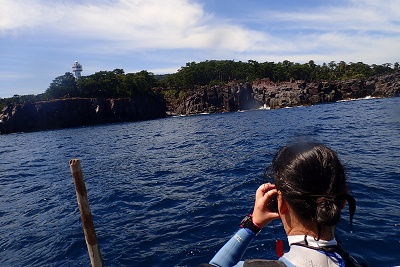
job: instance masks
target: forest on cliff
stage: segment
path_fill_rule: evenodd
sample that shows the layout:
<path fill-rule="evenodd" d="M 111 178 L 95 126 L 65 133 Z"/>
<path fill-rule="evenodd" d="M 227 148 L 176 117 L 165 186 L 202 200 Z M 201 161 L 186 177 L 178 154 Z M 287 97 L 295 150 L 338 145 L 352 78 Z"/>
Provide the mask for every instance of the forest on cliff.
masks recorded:
<path fill-rule="evenodd" d="M 297 80 L 302 80 L 307 82 L 343 80 L 356 78 L 363 79 L 376 75 L 393 73 L 400 69 L 399 63 L 387 63 L 379 65 L 375 64 L 370 65 L 360 62 L 354 63 L 338 62 L 332 61 L 318 66 L 313 60 L 303 64 L 297 63 L 286 60 L 282 62 L 265 62 L 261 63 L 253 60 L 246 62 L 230 60 L 208 60 L 199 63 L 193 62 L 187 63 L 174 74 L 156 75 L 145 70 L 135 73 L 125 73 L 123 69 L 116 69 L 112 71 L 100 71 L 93 74 L 76 79 L 71 72 L 67 72 L 63 75 L 55 78 L 44 93 L 36 95 L 15 95 L 10 98 L 0 98 L 0 110 L 10 104 L 44 101 L 66 98 L 127 98 L 142 95 L 161 95 L 169 99 L 177 99 L 183 97 L 184 93 L 202 86 L 224 85 L 230 82 L 251 83 L 258 79 L 269 79 L 273 82 L 281 82 Z"/>

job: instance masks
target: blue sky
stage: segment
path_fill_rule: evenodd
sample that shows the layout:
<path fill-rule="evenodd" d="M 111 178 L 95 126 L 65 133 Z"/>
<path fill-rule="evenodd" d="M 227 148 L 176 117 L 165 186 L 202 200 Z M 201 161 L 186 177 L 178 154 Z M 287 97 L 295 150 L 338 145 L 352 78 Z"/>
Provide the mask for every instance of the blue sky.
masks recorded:
<path fill-rule="evenodd" d="M 128 72 L 147 70 L 156 74 L 174 73 L 187 62 L 220 59 L 242 61 L 255 60 L 261 62 L 270 61 L 279 62 L 285 60 L 302 63 L 313 60 L 318 64 L 331 61 L 362 62 L 369 64 L 379 64 L 400 62 L 400 1 L 396 0 L 232 0 L 46 0 L 0 0 L 0 97 L 43 93 L 55 78 L 71 71 L 72 64 L 77 60 L 83 65 L 82 75 L 89 75 L 102 70 L 121 68 Z"/>

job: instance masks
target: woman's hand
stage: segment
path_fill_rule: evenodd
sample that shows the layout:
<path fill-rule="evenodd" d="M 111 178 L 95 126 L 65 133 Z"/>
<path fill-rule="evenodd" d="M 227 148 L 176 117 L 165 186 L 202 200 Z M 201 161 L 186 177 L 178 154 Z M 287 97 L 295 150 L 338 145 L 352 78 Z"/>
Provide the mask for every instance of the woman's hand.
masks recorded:
<path fill-rule="evenodd" d="M 261 228 L 262 228 L 271 222 L 271 221 L 280 217 L 278 213 L 270 211 L 267 204 L 269 199 L 275 194 L 277 194 L 277 190 L 275 189 L 275 185 L 268 183 L 262 185 L 257 189 L 255 197 L 255 202 L 254 209 L 252 215 L 253 222 Z"/>

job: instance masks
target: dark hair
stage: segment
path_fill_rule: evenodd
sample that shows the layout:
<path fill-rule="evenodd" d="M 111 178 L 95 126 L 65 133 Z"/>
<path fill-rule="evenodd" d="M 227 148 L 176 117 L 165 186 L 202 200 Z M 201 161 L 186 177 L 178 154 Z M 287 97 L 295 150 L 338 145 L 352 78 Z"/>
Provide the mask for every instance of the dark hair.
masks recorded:
<path fill-rule="evenodd" d="M 341 208 L 345 201 L 340 196 L 346 194 L 346 181 L 345 170 L 336 153 L 322 144 L 310 142 L 303 142 L 283 147 L 276 153 L 272 162 L 272 169 L 277 190 L 281 191 L 284 198 L 292 208 L 302 219 L 315 221 L 320 229 L 321 226 L 332 226 L 337 224 L 340 220 Z"/>

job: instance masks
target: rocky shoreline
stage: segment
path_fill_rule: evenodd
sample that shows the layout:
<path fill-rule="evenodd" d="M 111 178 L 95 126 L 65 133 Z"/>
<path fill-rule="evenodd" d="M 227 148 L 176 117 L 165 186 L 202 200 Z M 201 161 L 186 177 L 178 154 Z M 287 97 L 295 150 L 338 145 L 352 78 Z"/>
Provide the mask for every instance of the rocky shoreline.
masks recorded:
<path fill-rule="evenodd" d="M 326 82 L 314 82 L 308 83 L 301 81 L 274 83 L 267 79 L 259 80 L 251 84 L 238 84 L 232 83 L 225 86 L 204 87 L 187 93 L 183 101 L 174 108 L 168 111 L 175 115 L 187 115 L 203 113 L 226 112 L 253 109 L 264 107 L 272 109 L 305 105 L 312 105 L 352 99 L 364 98 L 368 96 L 375 97 L 396 97 L 400 96 L 400 73 L 378 76 L 366 80 L 356 79 L 342 81 Z"/>
<path fill-rule="evenodd" d="M 43 102 L 29 103 L 10 105 L 4 109 L 0 115 L 0 133 L 5 134 L 19 132 L 28 132 L 53 129 L 76 127 L 90 125 L 155 119 L 165 117 L 165 104 L 163 99 L 145 96 L 141 96 L 134 99 L 127 98 L 121 99 L 98 99 L 80 98 L 55 100 Z"/>
<path fill-rule="evenodd" d="M 154 119 L 161 118 L 171 115 L 189 115 L 203 113 L 228 112 L 266 107 L 271 109 L 333 102 L 343 100 L 371 97 L 400 97 L 400 71 L 394 74 L 377 76 L 365 80 L 357 79 L 329 82 L 314 82 L 308 83 L 301 81 L 274 83 L 267 79 L 259 80 L 251 84 L 241 84 L 233 82 L 224 86 L 203 87 L 187 92 L 181 101 L 172 101 L 151 95 L 145 95 L 134 98 L 114 99 L 86 99 L 80 98 L 55 100 L 44 102 L 16 104 L 5 107 L 0 115 L 0 133 L 5 134 L 19 132 L 26 132 L 100 124 Z"/>

